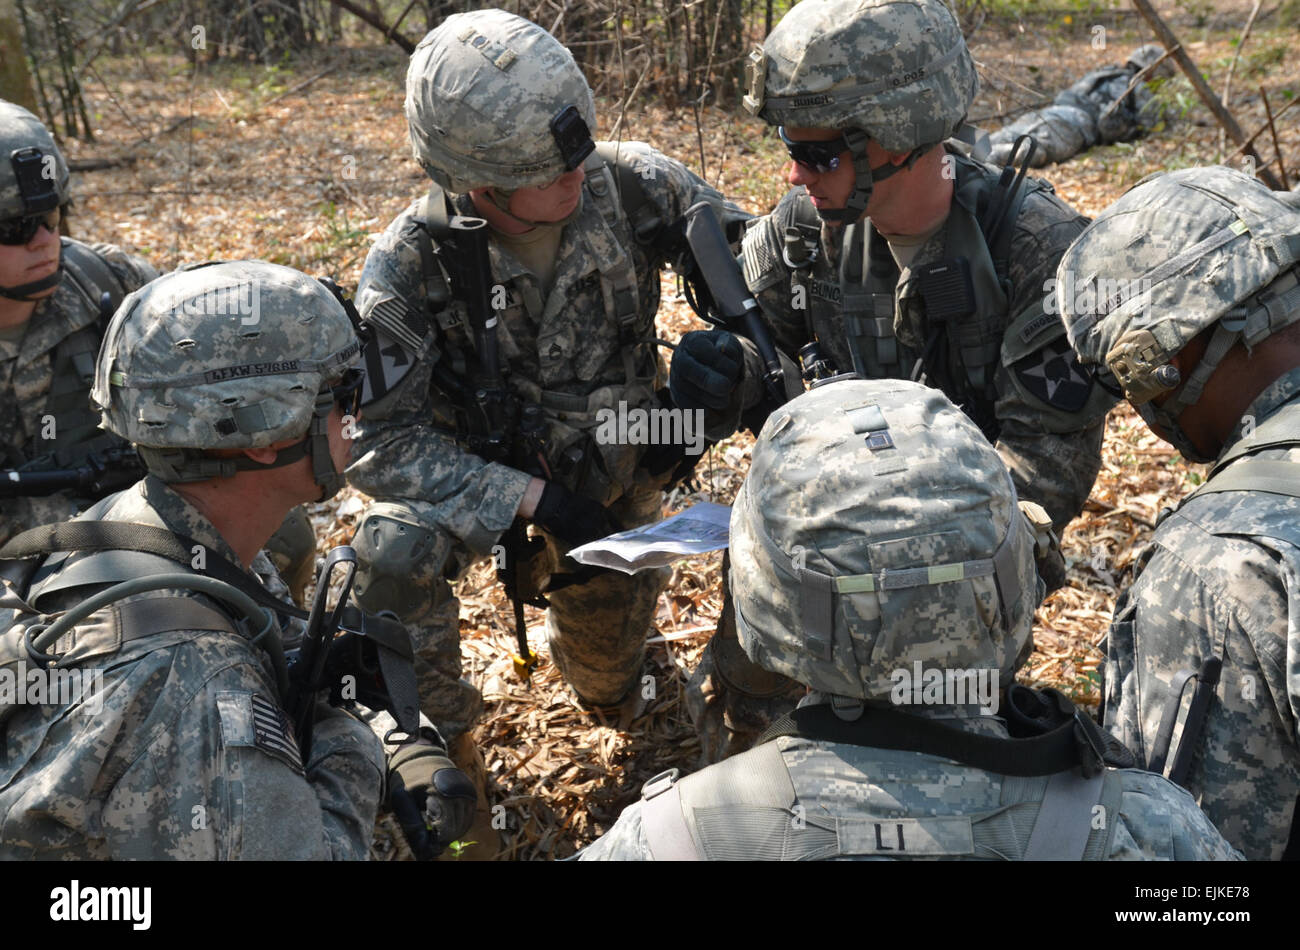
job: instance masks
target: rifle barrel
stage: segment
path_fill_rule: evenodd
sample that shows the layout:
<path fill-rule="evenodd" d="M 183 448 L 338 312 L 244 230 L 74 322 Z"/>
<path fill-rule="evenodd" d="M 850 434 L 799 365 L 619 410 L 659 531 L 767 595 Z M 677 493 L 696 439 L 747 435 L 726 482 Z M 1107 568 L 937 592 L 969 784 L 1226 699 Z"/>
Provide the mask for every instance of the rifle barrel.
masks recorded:
<path fill-rule="evenodd" d="M 732 252 L 713 207 L 706 202 L 700 202 L 687 209 L 685 233 L 696 265 L 709 288 L 723 324 L 753 341 L 763 364 L 764 381 L 772 397 L 779 403 L 785 402 L 784 373 L 769 332 L 762 319 L 760 306 L 746 286 L 739 266 Z"/>

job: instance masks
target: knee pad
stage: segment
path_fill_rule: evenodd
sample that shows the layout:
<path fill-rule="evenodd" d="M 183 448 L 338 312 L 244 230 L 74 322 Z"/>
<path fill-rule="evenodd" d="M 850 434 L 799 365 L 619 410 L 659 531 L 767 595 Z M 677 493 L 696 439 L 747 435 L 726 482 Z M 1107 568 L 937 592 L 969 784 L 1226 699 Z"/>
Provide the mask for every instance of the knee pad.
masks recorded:
<path fill-rule="evenodd" d="M 299 506 L 290 511 L 281 525 L 266 543 L 265 548 L 268 555 L 290 590 L 295 601 L 300 600 L 303 590 L 315 574 L 316 537 L 309 519 L 303 508 Z"/>
<path fill-rule="evenodd" d="M 352 541 L 359 563 L 354 588 L 356 599 L 365 609 L 372 611 L 388 610 L 405 619 L 432 602 L 434 587 L 440 579 L 450 550 L 450 541 L 446 535 L 424 524 L 404 505 L 380 502 L 370 507 L 363 516 Z"/>

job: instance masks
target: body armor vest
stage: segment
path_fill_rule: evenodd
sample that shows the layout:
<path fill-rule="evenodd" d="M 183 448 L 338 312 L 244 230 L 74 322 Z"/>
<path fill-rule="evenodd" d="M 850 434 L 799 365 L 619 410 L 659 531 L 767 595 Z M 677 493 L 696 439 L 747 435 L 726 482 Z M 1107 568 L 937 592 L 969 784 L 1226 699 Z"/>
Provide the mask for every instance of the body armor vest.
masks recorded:
<path fill-rule="evenodd" d="M 1027 178 L 1008 199 L 1007 223 L 991 247 L 987 219 L 994 195 L 1001 187 L 965 157 L 950 153 L 958 173 L 949 215 L 936 239 L 943 240 L 943 262 L 900 273 L 886 242 L 865 219 L 846 228 L 839 258 L 839 280 L 844 331 L 854 370 L 865 378 L 920 378 L 922 373 L 971 417 L 990 441 L 997 439 L 994 381 L 1006 327 L 1015 315 L 1008 313 L 1012 288 L 1005 274 L 1015 220 L 1028 189 L 1047 187 Z M 895 328 L 899 324 L 924 328 L 924 339 L 899 340 Z"/>
<path fill-rule="evenodd" d="M 506 383 L 523 402 L 538 404 L 543 408 L 547 426 L 545 445 L 548 463 L 560 482 L 598 503 L 609 504 L 631 483 L 645 446 L 599 442 L 591 436 L 609 412 L 619 412 L 620 403 L 629 408 L 657 408 L 656 388 L 659 366 L 651 325 L 649 331 L 638 331 L 642 313 L 657 310 L 657 299 L 642 301 L 632 247 L 640 241 L 638 233 L 656 237 L 659 229 L 649 215 L 643 192 L 626 184 L 637 172 L 613 165 L 613 150 L 602 143 L 585 164 L 584 201 L 594 208 L 614 236 L 618 253 L 596 259 L 604 317 L 615 329 L 624 378 L 581 395 L 547 387 L 552 372 L 557 380 L 573 371 L 581 379 L 600 370 L 594 359 L 584 365 L 582 340 L 575 341 L 576 351 L 559 360 L 550 358 L 546 322 L 566 301 L 559 287 L 545 301 L 529 287 L 519 286 L 520 304 L 539 331 L 537 343 L 541 383 L 510 375 Z M 445 330 L 457 325 L 467 341 L 474 338 L 467 308 L 457 300 L 435 258 L 427 230 L 420 228 L 427 311 Z M 469 377 L 473 355 L 448 345 L 445 352 L 434 351 L 424 358 L 442 360 L 451 372 L 463 379 Z M 450 199 L 447 193 L 434 184 L 417 211 L 417 220 L 427 220 L 431 209 Z M 390 316 L 377 307 L 370 318 L 389 336 L 402 340 L 414 334 L 387 325 Z"/>
<path fill-rule="evenodd" d="M 1269 416 L 1252 434 L 1238 441 L 1215 462 L 1206 481 L 1174 508 L 1162 511 L 1154 543 L 1194 566 L 1202 559 L 1219 556 L 1215 537 L 1265 538 L 1284 543 L 1300 551 L 1300 526 L 1292 499 L 1300 498 L 1300 463 L 1281 459 L 1258 459 L 1253 456 L 1267 449 L 1300 448 L 1300 402 L 1292 401 Z M 1147 766 L 1160 773 L 1174 750 L 1169 778 L 1181 785 L 1186 779 L 1192 755 L 1200 741 L 1211 697 L 1217 688 L 1225 650 L 1224 631 L 1218 631 L 1200 669 L 1178 671 L 1173 680 L 1174 687 L 1164 699 L 1165 710 Z M 1251 504 L 1234 509 L 1229 519 L 1223 516 L 1223 507 L 1196 503 L 1203 496 L 1234 492 L 1251 492 Z M 1198 683 L 1182 728 L 1175 734 L 1185 686 L 1194 679 Z M 1211 582 L 1214 572 L 1198 571 L 1198 575 L 1216 596 L 1231 601 L 1234 591 L 1216 588 Z M 1296 845 L 1296 829 L 1292 831 L 1292 847 Z"/>
<path fill-rule="evenodd" d="M 125 288 L 113 272 L 93 250 L 79 242 L 63 238 L 61 265 L 68 279 L 59 286 L 71 289 L 83 310 L 98 315 L 96 319 L 65 337 L 52 350 L 52 381 L 42 408 L 24 422 L 29 428 L 29 443 L 48 447 L 51 441 L 36 439 L 50 421 L 55 437 L 52 445 L 36 459 L 15 460 L 15 464 L 27 466 L 36 461 L 35 470 L 71 467 L 81 463 L 90 452 L 124 444 L 121 439 L 99 428 L 99 413 L 90 405 L 89 394 L 94 378 L 96 358 L 107 319 L 125 297 Z M 101 298 L 108 293 L 107 311 L 101 310 Z"/>
<path fill-rule="evenodd" d="M 1103 828 L 1092 828 L 1095 805 L 1115 817 L 1122 791 L 1118 772 L 1109 768 L 1086 780 L 1074 770 L 1049 776 L 1001 776 L 910 751 L 868 750 L 880 772 L 879 785 L 886 789 L 933 782 L 936 763 L 969 773 L 968 783 L 954 777 L 954 787 L 971 786 L 970 806 L 937 802 L 912 815 L 894 805 L 876 809 L 849 793 L 836 797 L 832 790 L 853 785 L 851 773 L 839 783 L 807 777 L 812 784 L 800 791 L 781 754 L 795 745 L 801 757 L 825 750 L 828 767 L 847 767 L 835 753 L 853 748 L 820 742 L 811 752 L 807 741 L 780 737 L 676 782 L 662 776 L 649 782 L 643 792 L 642 817 L 647 841 L 656 859 L 823 860 L 844 857 L 1100 860 L 1108 855 L 1118 821 L 1107 821 Z M 872 777 L 863 775 L 864 793 Z"/>

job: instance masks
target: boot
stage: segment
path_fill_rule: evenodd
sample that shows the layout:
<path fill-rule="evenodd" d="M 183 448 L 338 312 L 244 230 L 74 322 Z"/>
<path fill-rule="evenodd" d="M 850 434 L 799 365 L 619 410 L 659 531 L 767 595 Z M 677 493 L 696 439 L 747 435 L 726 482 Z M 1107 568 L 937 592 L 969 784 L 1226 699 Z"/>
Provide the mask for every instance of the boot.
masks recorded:
<path fill-rule="evenodd" d="M 492 825 L 492 814 L 486 794 L 487 775 L 483 757 L 468 733 L 461 735 L 449 744 L 448 754 L 457 767 L 463 771 L 475 787 L 478 802 L 474 822 L 461 840 L 467 845 L 457 858 L 449 849 L 439 857 L 440 861 L 462 860 L 473 861 L 487 861 L 495 859 L 502 849 L 500 834 Z"/>

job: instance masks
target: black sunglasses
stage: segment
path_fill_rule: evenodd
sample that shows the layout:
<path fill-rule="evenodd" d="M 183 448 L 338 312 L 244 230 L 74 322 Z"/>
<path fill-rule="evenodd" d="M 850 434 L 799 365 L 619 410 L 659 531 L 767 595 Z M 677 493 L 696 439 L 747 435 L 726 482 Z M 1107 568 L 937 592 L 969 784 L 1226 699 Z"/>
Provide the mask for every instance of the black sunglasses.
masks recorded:
<path fill-rule="evenodd" d="M 778 133 L 790 156 L 795 162 L 820 174 L 831 172 L 838 168 L 842 153 L 849 150 L 849 144 L 843 135 L 827 141 L 795 141 L 787 136 L 783 127 L 778 127 Z"/>
<path fill-rule="evenodd" d="M 25 245 L 33 239 L 42 225 L 56 235 L 61 221 L 61 209 L 55 208 L 40 214 L 16 217 L 0 221 L 0 245 L 15 246 Z"/>
<path fill-rule="evenodd" d="M 329 386 L 330 390 L 336 404 L 344 415 L 356 417 L 360 411 L 365 373 L 363 369 L 357 368 L 349 368 L 339 380 Z"/>

